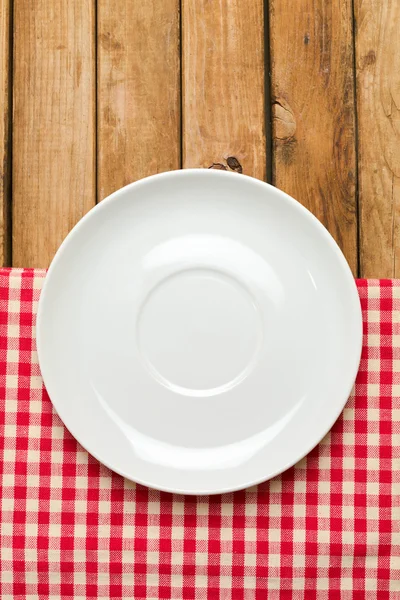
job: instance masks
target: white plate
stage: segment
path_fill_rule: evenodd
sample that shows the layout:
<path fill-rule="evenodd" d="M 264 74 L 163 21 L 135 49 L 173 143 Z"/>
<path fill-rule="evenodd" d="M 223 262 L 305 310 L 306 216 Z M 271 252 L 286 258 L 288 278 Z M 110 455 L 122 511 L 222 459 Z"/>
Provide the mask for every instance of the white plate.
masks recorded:
<path fill-rule="evenodd" d="M 165 173 L 136 182 L 116 192 L 87 214 L 66 238 L 53 261 L 41 295 L 37 325 L 39 359 L 45 385 L 61 419 L 81 444 L 103 463 L 129 479 L 163 490 L 193 494 L 216 493 L 243 488 L 279 474 L 308 453 L 326 434 L 342 410 L 353 385 L 360 358 L 362 329 L 360 305 L 355 283 L 343 255 L 325 228 L 300 204 L 276 188 L 246 176 L 221 171 L 196 169 Z"/>

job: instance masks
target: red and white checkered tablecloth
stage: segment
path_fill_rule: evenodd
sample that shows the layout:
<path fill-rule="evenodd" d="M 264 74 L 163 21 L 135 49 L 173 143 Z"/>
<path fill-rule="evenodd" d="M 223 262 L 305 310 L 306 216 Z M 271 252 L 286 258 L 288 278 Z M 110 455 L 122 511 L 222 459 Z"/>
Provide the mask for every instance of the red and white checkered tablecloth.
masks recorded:
<path fill-rule="evenodd" d="M 0 596 L 2 600 L 25 598 L 105 598 L 222 600 L 227 599 L 400 599 L 400 281 L 360 280 L 358 285 L 364 316 L 364 349 L 355 391 L 331 432 L 312 453 L 280 477 L 245 491 L 213 497 L 184 497 L 150 490 L 123 479 L 92 458 L 70 435 L 54 411 L 42 384 L 35 349 L 35 314 L 45 271 L 0 269 Z"/>

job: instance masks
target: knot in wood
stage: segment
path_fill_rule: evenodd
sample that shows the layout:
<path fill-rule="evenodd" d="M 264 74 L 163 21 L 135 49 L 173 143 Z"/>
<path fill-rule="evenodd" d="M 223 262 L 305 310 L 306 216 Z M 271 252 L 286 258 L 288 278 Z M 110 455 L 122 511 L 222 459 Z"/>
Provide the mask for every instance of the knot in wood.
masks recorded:
<path fill-rule="evenodd" d="M 286 101 L 282 99 L 275 101 L 272 106 L 272 114 L 274 125 L 275 138 L 281 140 L 287 140 L 294 137 L 296 129 L 296 120 L 292 110 Z"/>

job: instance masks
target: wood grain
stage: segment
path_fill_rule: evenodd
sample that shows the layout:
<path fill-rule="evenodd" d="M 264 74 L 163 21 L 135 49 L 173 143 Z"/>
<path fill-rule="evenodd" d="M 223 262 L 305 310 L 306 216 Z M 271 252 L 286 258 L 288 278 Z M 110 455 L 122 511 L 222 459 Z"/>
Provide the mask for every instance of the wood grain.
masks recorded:
<path fill-rule="evenodd" d="M 179 37 L 179 0 L 164 0 L 158 3 L 123 0 L 98 0 L 98 65 L 99 69 L 98 92 L 98 187 L 100 199 L 130 182 L 155 173 L 180 168 L 180 60 Z"/>
<path fill-rule="evenodd" d="M 11 182 L 11 163 L 10 140 L 11 131 L 10 122 L 10 112 L 11 72 L 11 65 L 10 61 L 11 55 L 10 21 L 11 17 L 11 9 L 10 0 L 0 0 L 0 105 L 1 109 L 0 122 L 0 266 L 8 265 L 10 260 L 9 227 L 9 209 L 11 201 L 10 195 L 11 191 L 10 180 Z"/>
<path fill-rule="evenodd" d="M 400 273 L 400 57 L 399 35 L 400 23 L 400 3 L 393 0 L 355 0 L 355 13 L 357 26 L 356 48 L 357 92 L 358 116 L 358 147 L 360 222 L 360 258 L 361 276 L 366 277 L 398 277 Z"/>
<path fill-rule="evenodd" d="M 95 23 L 94 0 L 61 0 L 55 3 L 44 0 L 14 0 L 14 87 L 13 144 L 13 265 L 28 267 L 47 267 L 63 238 L 84 213 L 95 204 L 95 74 L 94 45 Z"/>
<path fill-rule="evenodd" d="M 262 179 L 266 177 L 265 105 L 264 86 L 264 45 L 263 0 L 253 0 L 247 3 L 239 0 L 222 1 L 198 0 L 182 0 L 182 91 L 183 127 L 182 138 L 184 167 L 210 167 L 214 162 L 226 167 L 228 158 L 236 159 L 244 173 Z"/>
<path fill-rule="evenodd" d="M 354 273 L 357 274 L 357 222 L 355 136 L 354 83 L 352 40 L 352 13 L 350 0 L 339 0 L 333 3 L 322 0 L 270 0 L 271 79 L 274 154 L 273 161 L 273 180 L 276 185 L 299 200 L 322 221 L 340 245 Z"/>

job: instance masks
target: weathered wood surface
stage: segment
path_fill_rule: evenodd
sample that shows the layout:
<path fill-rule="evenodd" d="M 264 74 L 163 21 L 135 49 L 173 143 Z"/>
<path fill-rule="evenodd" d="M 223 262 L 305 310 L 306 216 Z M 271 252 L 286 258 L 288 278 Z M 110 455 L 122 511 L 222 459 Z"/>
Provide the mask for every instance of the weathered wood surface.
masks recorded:
<path fill-rule="evenodd" d="M 272 181 L 304 204 L 326 225 L 343 250 L 355 275 L 374 277 L 399 276 L 400 175 L 399 127 L 400 87 L 400 47 L 396 40 L 400 22 L 400 8 L 394 0 L 341 0 L 332 3 L 321 0 L 255 0 L 250 3 L 201 0 L 167 0 L 159 4 L 116 0 L 61 0 L 56 4 L 42 0 L 0 0 L 0 166 L 0 264 L 46 267 L 66 234 L 89 208 L 119 187 L 153 173 L 184 167 L 209 167 L 232 170 Z"/>
<path fill-rule="evenodd" d="M 182 133 L 183 167 L 208 167 L 215 163 L 229 167 L 227 160 L 247 174 L 264 180 L 266 176 L 265 104 L 264 89 L 264 33 L 263 0 L 253 0 L 247 3 L 239 0 L 230 0 L 229 6 L 223 2 L 211 2 L 207 0 L 182 0 Z"/>
<path fill-rule="evenodd" d="M 133 2 L 129 0 L 99 0 L 98 7 L 98 180 L 99 200 L 128 183 L 155 173 L 180 168 L 180 63 L 179 30 L 179 0 L 164 0 L 158 3 L 150 2 Z"/>
<path fill-rule="evenodd" d="M 11 43 L 11 0 L 0 0 L 0 105 L 2 112 L 0 116 L 0 265 L 9 264 L 10 258 L 10 248 L 9 229 L 10 225 L 9 212 L 11 204 L 11 150 L 10 146 L 11 138 L 11 81 L 12 73 L 11 56 L 12 52 Z"/>
<path fill-rule="evenodd" d="M 355 0 L 356 38 L 357 103 L 358 107 L 358 159 L 359 181 L 360 231 L 360 274 L 365 277 L 398 277 L 400 273 L 400 242 L 399 238 L 400 222 L 400 47 L 399 42 L 400 20 L 400 3 L 394 0 Z"/>
<path fill-rule="evenodd" d="M 13 238 L 12 249 L 13 265 L 28 267 L 46 267 L 65 236 L 75 224 L 95 203 L 96 194 L 95 127 L 95 0 L 62 0 L 56 3 L 45 0 L 14 0 L 14 9 L 13 149 L 12 158 L 12 232 Z"/>
<path fill-rule="evenodd" d="M 292 195 L 316 215 L 330 231 L 344 252 L 355 275 L 357 274 L 357 221 L 354 88 L 353 65 L 352 17 L 351 0 L 328 2 L 324 0 L 271 0 L 270 30 L 273 134 L 274 151 L 273 164 L 273 181 L 275 185 Z"/>

